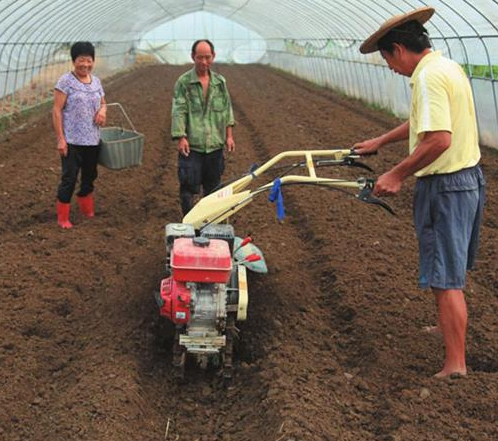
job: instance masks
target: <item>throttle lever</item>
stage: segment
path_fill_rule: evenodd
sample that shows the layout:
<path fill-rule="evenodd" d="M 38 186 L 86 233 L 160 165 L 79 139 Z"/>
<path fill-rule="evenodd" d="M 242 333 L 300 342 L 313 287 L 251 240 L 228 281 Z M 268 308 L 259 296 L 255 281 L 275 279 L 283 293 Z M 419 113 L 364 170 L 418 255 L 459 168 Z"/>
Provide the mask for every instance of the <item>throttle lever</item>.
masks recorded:
<path fill-rule="evenodd" d="M 383 208 L 391 214 L 396 215 L 393 209 L 384 201 L 376 197 L 372 196 L 372 192 L 374 187 L 375 181 L 372 179 L 364 179 L 364 186 L 356 197 L 364 202 L 381 206 Z"/>
<path fill-rule="evenodd" d="M 371 172 L 375 171 L 372 168 L 365 164 L 361 162 L 355 160 L 354 158 L 350 157 L 346 157 L 344 161 L 344 164 L 348 166 L 350 166 L 362 168 Z"/>
<path fill-rule="evenodd" d="M 347 156 L 340 160 L 330 159 L 321 160 L 317 160 L 315 164 L 316 167 L 321 167 L 331 165 L 347 166 L 363 168 L 371 172 L 375 171 L 367 165 L 361 162 L 356 161 L 355 157 Z"/>

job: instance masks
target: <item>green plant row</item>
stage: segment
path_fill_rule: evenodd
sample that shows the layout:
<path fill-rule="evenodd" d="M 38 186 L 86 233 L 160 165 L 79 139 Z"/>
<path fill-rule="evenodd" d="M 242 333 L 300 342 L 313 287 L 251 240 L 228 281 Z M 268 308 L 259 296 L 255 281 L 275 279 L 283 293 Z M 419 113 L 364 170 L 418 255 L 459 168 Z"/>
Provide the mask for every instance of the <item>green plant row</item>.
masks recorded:
<path fill-rule="evenodd" d="M 354 41 L 350 42 L 346 45 L 343 40 L 340 45 L 338 41 L 330 39 L 311 42 L 303 42 L 290 39 L 284 39 L 285 51 L 295 55 L 312 57 L 317 56 L 334 58 L 338 58 L 342 54 L 354 45 Z M 469 77 L 492 79 L 498 79 L 498 65 L 488 65 L 460 64 Z"/>
<path fill-rule="evenodd" d="M 462 64 L 462 67 L 466 73 L 470 77 L 484 78 L 488 78 L 498 79 L 498 66 L 494 65 L 490 66 L 491 65 L 474 65 Z"/>

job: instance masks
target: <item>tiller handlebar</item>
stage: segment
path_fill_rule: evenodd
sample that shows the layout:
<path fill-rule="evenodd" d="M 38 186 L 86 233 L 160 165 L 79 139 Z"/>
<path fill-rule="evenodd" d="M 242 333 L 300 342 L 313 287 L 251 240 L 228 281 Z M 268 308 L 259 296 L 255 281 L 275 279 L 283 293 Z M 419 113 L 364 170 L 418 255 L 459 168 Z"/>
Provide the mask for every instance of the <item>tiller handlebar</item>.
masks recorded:
<path fill-rule="evenodd" d="M 250 203 L 256 195 L 273 189 L 277 181 L 279 186 L 294 185 L 313 185 L 325 187 L 343 192 L 356 197 L 359 201 L 378 205 L 394 215 L 393 209 L 385 202 L 371 195 L 376 180 L 362 177 L 355 180 L 338 179 L 318 177 L 316 173 L 316 168 L 327 166 L 355 166 L 371 171 L 371 168 L 356 160 L 361 157 L 354 149 L 290 151 L 280 153 L 260 166 L 253 169 L 249 173 L 226 184 L 209 195 L 201 199 L 183 219 L 183 223 L 193 224 L 195 228 L 205 227 L 206 224 L 219 223 L 235 213 Z M 276 179 L 253 190 L 246 189 L 256 178 L 269 171 L 280 171 Z M 304 160 L 296 163 L 275 167 L 275 165 L 284 159 L 298 157 L 304 158 Z M 307 167 L 309 175 L 288 175 L 292 170 Z M 358 193 L 352 193 L 347 189 L 355 189 Z"/>

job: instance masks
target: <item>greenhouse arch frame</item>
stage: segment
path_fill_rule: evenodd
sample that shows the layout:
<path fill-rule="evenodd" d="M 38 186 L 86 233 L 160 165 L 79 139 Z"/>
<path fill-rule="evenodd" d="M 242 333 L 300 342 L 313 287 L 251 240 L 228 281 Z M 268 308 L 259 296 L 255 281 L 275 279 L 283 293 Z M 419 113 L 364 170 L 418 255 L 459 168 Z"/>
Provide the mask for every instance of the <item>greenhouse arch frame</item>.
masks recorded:
<path fill-rule="evenodd" d="M 323 86 L 331 87 L 347 95 L 388 110 L 401 118 L 408 115 L 410 92 L 407 79 L 392 73 L 377 52 L 364 57 L 358 50 L 361 42 L 391 16 L 425 6 L 433 6 L 437 12 L 426 25 L 434 47 L 462 65 L 470 80 L 474 95 L 481 143 L 498 149 L 498 0 L 437 0 L 430 2 L 409 0 L 336 0 L 272 0 L 186 0 L 181 2 L 170 0 L 113 0 L 101 1 L 93 0 L 68 2 L 64 0 L 3 0 L 0 4 L 0 117 L 7 118 L 51 99 L 54 78 L 70 66 L 68 51 L 71 42 L 88 39 L 96 44 L 98 56 L 98 74 L 103 77 L 132 65 L 136 61 L 140 41 L 148 32 L 160 25 L 194 12 L 205 11 L 232 21 L 258 34 L 266 43 L 266 51 L 260 62 L 289 72 Z"/>

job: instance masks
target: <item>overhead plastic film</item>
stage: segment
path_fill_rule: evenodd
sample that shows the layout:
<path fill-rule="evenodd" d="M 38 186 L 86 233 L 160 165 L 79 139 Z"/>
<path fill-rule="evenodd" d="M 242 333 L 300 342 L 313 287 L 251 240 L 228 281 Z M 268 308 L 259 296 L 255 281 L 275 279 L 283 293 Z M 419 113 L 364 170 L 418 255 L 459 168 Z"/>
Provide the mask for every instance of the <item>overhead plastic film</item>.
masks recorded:
<path fill-rule="evenodd" d="M 224 0 L 85 0 L 1 0 L 0 5 L 0 117 L 8 116 L 49 99 L 54 78 L 69 67 L 68 48 L 75 40 L 89 40 L 95 43 L 98 55 L 97 72 L 102 77 L 132 64 L 145 52 L 154 55 L 159 62 L 176 62 L 169 50 L 157 51 L 153 42 L 142 40 L 150 31 L 188 14 L 202 12 L 210 13 L 211 26 L 204 26 L 204 38 L 213 38 L 222 21 L 236 23 L 235 31 L 223 38 L 231 43 L 223 47 L 224 59 L 231 63 L 253 61 L 252 41 L 258 40 L 257 53 L 259 62 L 267 63 L 319 84 L 335 88 L 351 96 L 388 109 L 400 116 L 406 116 L 410 93 L 406 79 L 392 74 L 378 54 L 363 56 L 358 51 L 359 44 L 389 17 L 423 6 L 435 6 L 436 13 L 427 25 L 434 47 L 461 64 L 470 77 L 476 103 L 481 140 L 485 144 L 498 147 L 498 0 L 435 0 L 431 2 L 409 0 Z M 166 48 L 187 48 L 185 41 L 190 38 L 182 27 L 177 27 Z M 175 51 L 178 63 L 186 60 Z M 247 30 L 242 39 L 240 29 Z"/>

